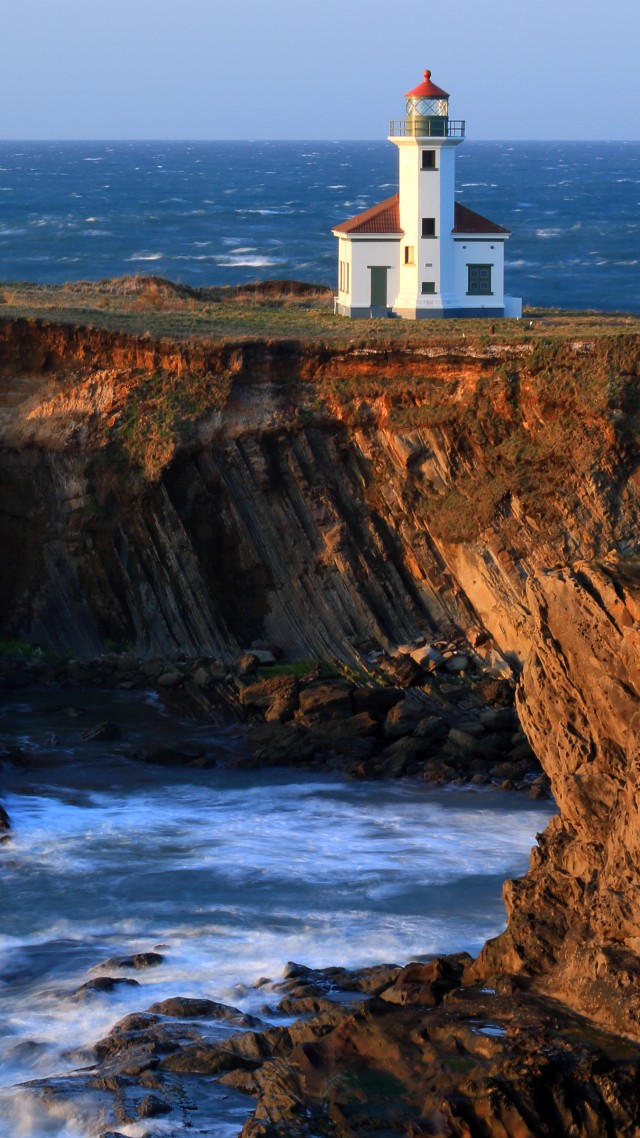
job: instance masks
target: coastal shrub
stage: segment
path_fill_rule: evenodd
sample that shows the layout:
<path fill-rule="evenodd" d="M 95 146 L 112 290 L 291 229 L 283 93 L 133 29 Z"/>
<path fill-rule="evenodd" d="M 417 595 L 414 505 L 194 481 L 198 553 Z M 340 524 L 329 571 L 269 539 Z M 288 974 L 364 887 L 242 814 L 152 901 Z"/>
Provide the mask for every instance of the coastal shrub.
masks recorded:
<path fill-rule="evenodd" d="M 31 658 L 40 658 L 46 655 L 45 651 L 39 646 L 35 645 L 16 639 L 0 639 L 0 656 Z"/>

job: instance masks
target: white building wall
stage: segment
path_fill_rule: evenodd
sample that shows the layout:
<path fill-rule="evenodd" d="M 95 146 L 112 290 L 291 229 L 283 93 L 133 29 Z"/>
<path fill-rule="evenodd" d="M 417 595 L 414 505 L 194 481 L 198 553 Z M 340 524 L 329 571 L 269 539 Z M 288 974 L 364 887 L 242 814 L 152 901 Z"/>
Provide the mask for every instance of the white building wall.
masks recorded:
<path fill-rule="evenodd" d="M 346 243 L 351 246 L 351 294 L 349 300 L 350 307 L 361 308 L 369 308 L 371 300 L 371 266 L 380 266 L 387 267 L 387 302 L 390 307 L 393 303 L 398 289 L 398 275 L 400 244 L 398 237 L 388 238 L 379 236 L 370 238 L 364 237 L 354 237 Z"/>
<path fill-rule="evenodd" d="M 489 237 L 485 240 L 472 237 L 467 238 L 456 236 L 453 246 L 455 273 L 455 290 L 458 306 L 470 308 L 491 308 L 502 307 L 504 303 L 504 239 L 498 240 L 494 237 Z M 477 294 L 468 296 L 468 264 L 491 265 L 491 275 L 492 295 Z"/>
<path fill-rule="evenodd" d="M 455 175 L 455 150 L 459 141 L 435 137 L 415 138 L 392 138 L 398 147 L 399 161 L 400 223 L 404 233 L 400 254 L 399 287 L 394 306 L 402 309 L 439 309 L 445 304 L 454 306 L 457 302 L 455 287 L 454 256 L 451 234 L 454 222 Z M 435 168 L 422 169 L 422 150 L 435 151 Z M 433 218 L 435 237 L 422 237 L 422 218 Z M 433 282 L 434 293 L 422 293 L 423 283 Z M 408 264 L 404 263 L 406 247 L 413 251 L 413 260 Z"/>
<path fill-rule="evenodd" d="M 345 305 L 350 303 L 350 299 L 352 271 L 351 242 L 341 236 L 338 243 L 339 262 L 338 265 L 338 302 Z"/>

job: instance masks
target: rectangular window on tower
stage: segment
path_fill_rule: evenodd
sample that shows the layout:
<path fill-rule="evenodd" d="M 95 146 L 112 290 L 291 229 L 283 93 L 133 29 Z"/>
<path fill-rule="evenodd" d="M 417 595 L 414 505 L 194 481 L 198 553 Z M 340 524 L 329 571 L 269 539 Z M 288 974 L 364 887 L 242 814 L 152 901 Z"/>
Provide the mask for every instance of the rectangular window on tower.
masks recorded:
<path fill-rule="evenodd" d="M 422 218 L 422 223 L 421 236 L 424 238 L 435 237 L 435 218 L 431 217 Z"/>
<path fill-rule="evenodd" d="M 492 264 L 468 264 L 468 286 L 467 295 L 492 295 L 491 278 Z"/>
<path fill-rule="evenodd" d="M 436 154 L 435 150 L 422 150 L 421 155 L 421 168 L 424 170 L 436 169 Z"/>
<path fill-rule="evenodd" d="M 421 285 L 421 291 L 423 295 L 435 294 L 435 282 L 431 281 L 423 281 Z"/>
<path fill-rule="evenodd" d="M 404 265 L 412 265 L 415 263 L 414 256 L 414 246 L 404 245 Z"/>

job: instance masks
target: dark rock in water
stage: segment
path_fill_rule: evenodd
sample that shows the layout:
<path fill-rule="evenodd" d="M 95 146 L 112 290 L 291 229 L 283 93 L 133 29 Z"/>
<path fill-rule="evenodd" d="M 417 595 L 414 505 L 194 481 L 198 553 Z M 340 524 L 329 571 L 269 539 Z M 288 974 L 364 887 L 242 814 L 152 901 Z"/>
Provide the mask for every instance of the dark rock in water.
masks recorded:
<path fill-rule="evenodd" d="M 396 740 L 384 749 L 374 760 L 374 768 L 375 776 L 381 778 L 398 778 L 417 771 L 426 754 L 426 746 L 423 740 L 408 736 L 404 736 Z"/>
<path fill-rule="evenodd" d="M 84 710 L 73 705 L 62 705 L 48 710 L 49 715 L 64 716 L 70 718 L 78 718 L 84 716 L 85 714 Z"/>
<path fill-rule="evenodd" d="M 315 750 L 315 742 L 311 737 L 309 732 L 293 724 L 268 723 L 256 727 L 249 733 L 248 740 L 250 750 L 258 762 L 271 766 L 289 765 L 293 766 L 312 757 Z"/>
<path fill-rule="evenodd" d="M 206 755 L 202 747 L 196 744 L 192 745 L 188 744 L 176 745 L 162 745 L 143 753 L 139 757 L 143 762 L 160 765 L 195 766 L 216 766 L 215 759 Z"/>
<path fill-rule="evenodd" d="M 183 1019 L 214 1019 L 232 1023 L 237 1026 L 250 1028 L 265 1027 L 263 1021 L 234 1007 L 211 1000 L 185 997 L 172 997 L 154 1004 L 147 1009 L 148 1013 Z"/>
<path fill-rule="evenodd" d="M 139 983 L 135 979 L 127 977 L 118 977 L 100 976 L 92 979 L 81 985 L 74 994 L 74 998 L 81 998 L 94 992 L 111 992 L 118 986 L 122 985 L 133 986 L 139 986 Z"/>
<path fill-rule="evenodd" d="M 169 1103 L 155 1095 L 150 1094 L 141 1099 L 137 1108 L 137 1114 L 139 1119 L 158 1117 L 167 1113 L 171 1112 L 172 1108 Z"/>
<path fill-rule="evenodd" d="M 138 969 L 157 966 L 163 962 L 165 958 L 162 954 L 155 952 L 149 951 L 118 957 L 109 958 L 95 968 L 119 968 L 128 967 Z"/>
<path fill-rule="evenodd" d="M 0 805 L 0 832 L 6 832 L 10 830 L 11 826 L 9 816 L 5 808 Z"/>
<path fill-rule="evenodd" d="M 121 731 L 119 726 L 114 723 L 105 721 L 83 732 L 81 738 L 88 741 L 93 741 L 108 742 L 115 741 L 121 738 Z"/>

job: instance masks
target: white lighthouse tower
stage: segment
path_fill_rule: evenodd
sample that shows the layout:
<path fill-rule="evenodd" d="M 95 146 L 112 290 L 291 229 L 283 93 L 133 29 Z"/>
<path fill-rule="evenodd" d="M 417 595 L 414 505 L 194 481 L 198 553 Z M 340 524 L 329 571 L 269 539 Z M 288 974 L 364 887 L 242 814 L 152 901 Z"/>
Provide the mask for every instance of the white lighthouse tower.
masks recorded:
<path fill-rule="evenodd" d="M 406 94 L 405 118 L 391 123 L 389 140 L 399 148 L 399 193 L 332 229 L 339 241 L 339 288 L 335 311 L 351 317 L 393 315 L 410 318 L 481 316 L 496 317 L 521 315 L 521 300 L 504 296 L 504 243 L 510 231 L 455 201 L 455 153 L 465 135 L 465 123 L 449 118 L 449 94 L 433 82 L 427 69 L 421 83 Z"/>

